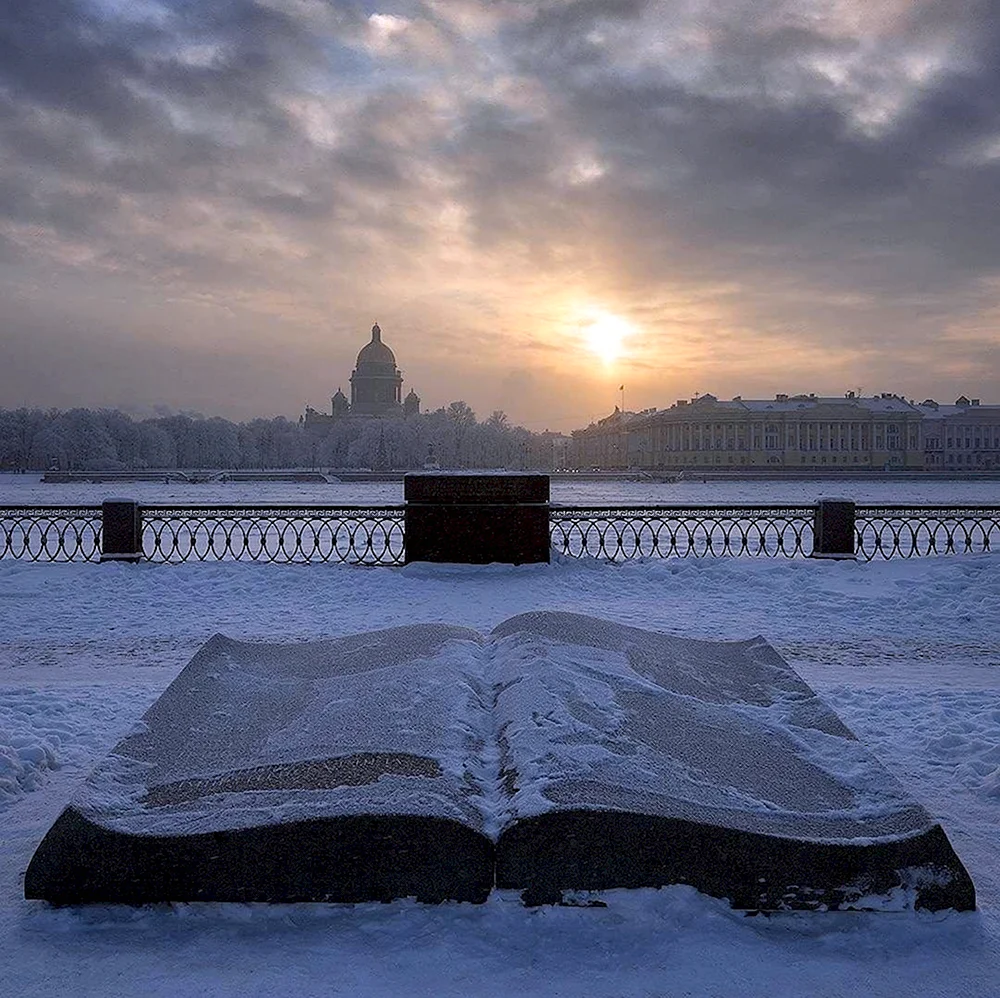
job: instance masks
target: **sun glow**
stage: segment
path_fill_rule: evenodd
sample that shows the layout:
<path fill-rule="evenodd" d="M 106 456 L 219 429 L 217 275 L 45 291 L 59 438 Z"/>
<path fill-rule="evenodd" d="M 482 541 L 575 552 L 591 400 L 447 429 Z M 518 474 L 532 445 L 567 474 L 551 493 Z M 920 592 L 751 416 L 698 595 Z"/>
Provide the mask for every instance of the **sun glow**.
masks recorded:
<path fill-rule="evenodd" d="M 618 316 L 606 312 L 594 310 L 590 313 L 588 319 L 584 321 L 581 327 L 583 335 L 588 346 L 594 354 L 601 358 L 605 365 L 609 365 L 619 358 L 623 351 L 625 339 L 635 331 L 630 323 Z"/>

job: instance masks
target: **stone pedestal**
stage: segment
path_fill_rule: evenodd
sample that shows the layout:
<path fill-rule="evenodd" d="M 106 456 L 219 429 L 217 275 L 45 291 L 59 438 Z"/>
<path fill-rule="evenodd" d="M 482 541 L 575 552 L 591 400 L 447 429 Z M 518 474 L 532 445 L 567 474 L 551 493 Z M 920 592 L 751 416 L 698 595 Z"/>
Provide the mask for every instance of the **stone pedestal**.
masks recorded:
<path fill-rule="evenodd" d="M 549 476 L 536 474 L 418 474 L 406 475 L 404 482 L 405 509 L 405 563 L 417 561 L 477 564 L 500 563 L 516 564 L 550 562 L 549 511 Z"/>
<path fill-rule="evenodd" d="M 852 559 L 856 558 L 855 545 L 855 505 L 853 501 L 839 498 L 824 498 L 817 501 L 814 514 L 814 545 L 812 557 L 831 559 Z"/>
<path fill-rule="evenodd" d="M 134 500 L 122 499 L 112 499 L 102 502 L 101 562 L 110 561 L 136 562 L 142 559 L 142 516 L 140 504 Z"/>

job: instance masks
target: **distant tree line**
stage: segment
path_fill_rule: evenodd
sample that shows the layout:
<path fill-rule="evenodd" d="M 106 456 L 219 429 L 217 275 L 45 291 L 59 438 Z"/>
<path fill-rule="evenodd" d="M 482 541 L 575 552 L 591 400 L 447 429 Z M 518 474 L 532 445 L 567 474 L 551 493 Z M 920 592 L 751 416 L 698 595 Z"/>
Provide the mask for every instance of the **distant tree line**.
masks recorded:
<path fill-rule="evenodd" d="M 0 410 L 0 469 L 11 471 L 82 470 L 327 468 L 414 469 L 433 463 L 447 469 L 476 468 L 550 469 L 554 460 L 553 436 L 511 425 L 505 413 L 496 410 L 482 422 L 463 400 L 441 409 L 405 419 L 348 418 L 313 428 L 281 417 L 236 423 L 222 418 L 183 414 L 137 420 L 120 411 L 105 409 L 40 410 L 34 409 Z"/>

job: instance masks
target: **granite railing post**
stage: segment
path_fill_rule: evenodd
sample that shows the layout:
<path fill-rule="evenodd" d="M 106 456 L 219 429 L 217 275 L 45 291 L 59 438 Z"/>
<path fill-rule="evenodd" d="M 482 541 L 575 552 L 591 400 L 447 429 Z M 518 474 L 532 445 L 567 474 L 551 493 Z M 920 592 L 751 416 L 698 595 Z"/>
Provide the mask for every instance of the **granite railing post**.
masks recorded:
<path fill-rule="evenodd" d="M 837 498 L 822 498 L 817 501 L 814 512 L 813 530 L 814 542 L 812 557 L 837 560 L 842 559 L 855 559 L 856 552 L 855 504 L 853 500 Z"/>
<path fill-rule="evenodd" d="M 142 543 L 143 524 L 141 506 L 137 501 L 126 499 L 109 499 L 102 502 L 101 562 L 112 561 L 138 562 L 143 558 Z"/>
<path fill-rule="evenodd" d="M 405 512 L 404 516 L 405 562 L 423 561 L 474 564 L 501 563 L 516 564 L 550 562 L 549 503 L 549 476 L 538 474 L 417 474 L 406 475 L 404 481 Z"/>

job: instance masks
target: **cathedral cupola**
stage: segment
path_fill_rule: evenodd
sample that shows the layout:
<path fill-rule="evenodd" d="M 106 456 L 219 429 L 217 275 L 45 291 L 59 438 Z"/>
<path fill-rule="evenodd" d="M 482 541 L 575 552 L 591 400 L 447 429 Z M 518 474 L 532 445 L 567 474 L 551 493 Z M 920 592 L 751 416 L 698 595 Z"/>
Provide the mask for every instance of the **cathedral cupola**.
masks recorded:
<path fill-rule="evenodd" d="M 370 365 L 395 369 L 396 365 L 395 357 L 392 350 L 381 340 L 381 329 L 376 322 L 372 327 L 370 342 L 363 347 L 357 356 L 356 367 L 359 370 Z"/>
<path fill-rule="evenodd" d="M 381 327 L 376 323 L 372 326 L 370 342 L 363 347 L 357 356 L 356 367 L 351 376 L 351 414 L 379 416 L 399 414 L 402 408 L 401 397 L 402 376 L 397 367 L 393 351 L 381 340 Z"/>
<path fill-rule="evenodd" d="M 382 340 L 382 329 L 376 321 L 371 328 L 371 338 L 357 354 L 356 365 L 350 377 L 350 398 L 339 388 L 332 397 L 330 414 L 320 413 L 308 406 L 303 422 L 307 429 L 320 429 L 340 419 L 352 419 L 356 417 L 394 417 L 419 415 L 420 399 L 412 389 L 403 401 L 402 394 L 403 378 L 392 349 Z"/>

